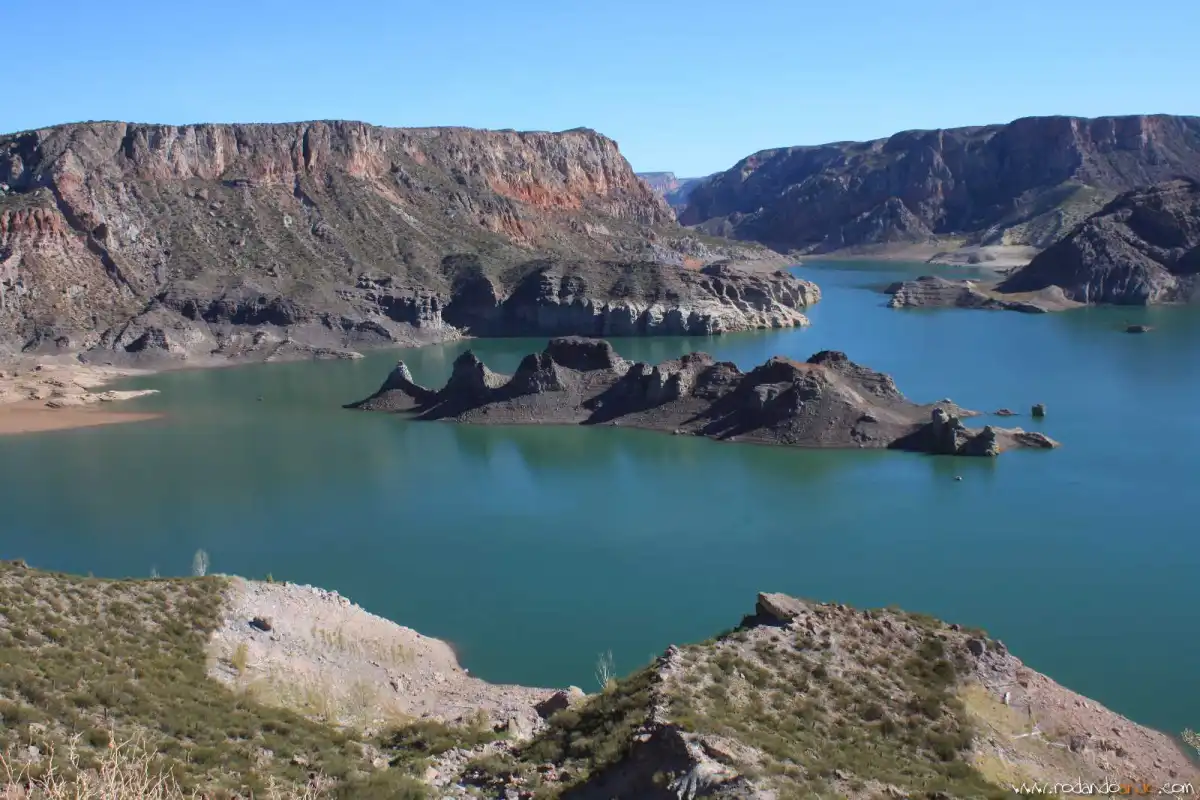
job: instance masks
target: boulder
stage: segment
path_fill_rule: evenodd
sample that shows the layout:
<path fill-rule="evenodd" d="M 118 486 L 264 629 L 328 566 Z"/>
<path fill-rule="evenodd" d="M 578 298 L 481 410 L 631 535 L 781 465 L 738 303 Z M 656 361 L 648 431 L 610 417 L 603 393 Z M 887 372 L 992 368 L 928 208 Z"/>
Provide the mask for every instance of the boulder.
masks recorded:
<path fill-rule="evenodd" d="M 578 687 L 570 687 L 566 690 L 558 691 L 549 697 L 538 703 L 534 707 L 538 715 L 543 719 L 547 719 L 557 712 L 566 709 L 586 696 Z"/>
<path fill-rule="evenodd" d="M 759 617 L 771 620 L 786 625 L 790 623 L 807 612 L 808 606 L 802 601 L 787 595 L 779 593 L 759 593 L 756 605 L 756 612 Z"/>

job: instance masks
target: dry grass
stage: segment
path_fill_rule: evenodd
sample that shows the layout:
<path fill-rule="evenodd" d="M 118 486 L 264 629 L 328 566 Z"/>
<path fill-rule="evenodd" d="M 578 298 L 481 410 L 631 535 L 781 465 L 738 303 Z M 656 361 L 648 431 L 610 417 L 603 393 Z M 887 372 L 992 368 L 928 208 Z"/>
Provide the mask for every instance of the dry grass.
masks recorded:
<path fill-rule="evenodd" d="M 52 768 L 36 776 L 27 764 L 21 764 L 10 751 L 0 756 L 0 800 L 197 800 L 204 796 L 197 790 L 185 790 L 175 779 L 168 764 L 140 739 L 132 739 L 119 743 L 111 741 L 97 764 L 90 769 L 83 768 L 80 739 L 77 735 L 68 743 L 64 755 L 70 771 L 60 771 Z M 262 800 L 324 800 L 331 797 L 332 782 L 318 777 L 301 786 L 284 787 L 272 780 L 255 796 Z"/>
<path fill-rule="evenodd" d="M 10 769 L 21 763 L 24 781 L 50 781 L 47 787 L 79 785 L 115 767 L 110 741 L 145 741 L 155 754 L 154 760 L 186 796 L 198 791 L 211 800 L 263 795 L 271 787 L 303 786 L 312 770 L 331 777 L 348 796 L 372 796 L 362 787 L 378 783 L 357 733 L 308 720 L 290 708 L 271 707 L 210 678 L 206 664 L 209 635 L 220 623 L 224 581 L 218 577 L 142 580 L 105 580 L 44 572 L 0 561 L 0 752 L 21 753 L 26 761 L 7 760 Z M 366 705 L 364 687 L 342 687 L 351 704 Z M 315 709 L 326 705 L 321 687 L 308 687 L 307 699 Z M 235 648 L 230 660 L 243 661 Z"/>

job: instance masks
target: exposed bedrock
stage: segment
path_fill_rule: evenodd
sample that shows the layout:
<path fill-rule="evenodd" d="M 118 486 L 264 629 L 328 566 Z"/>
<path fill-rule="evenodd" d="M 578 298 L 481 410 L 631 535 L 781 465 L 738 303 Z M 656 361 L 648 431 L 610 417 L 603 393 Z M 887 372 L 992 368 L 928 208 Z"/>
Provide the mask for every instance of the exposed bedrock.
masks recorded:
<path fill-rule="evenodd" d="M 992 427 L 968 429 L 961 419 L 977 414 L 948 402 L 921 405 L 908 400 L 887 375 L 851 361 L 843 352 L 821 351 L 804 363 L 777 356 L 745 373 L 729 362 L 722 362 L 705 353 L 693 353 L 657 365 L 623 360 L 608 341 L 578 337 L 554 338 L 543 352 L 527 355 L 511 377 L 492 372 L 470 350 L 459 357 L 445 386 L 437 391 L 416 385 L 401 362 L 374 395 L 347 408 L 410 413 L 417 419 L 484 424 L 612 424 L 704 436 L 725 441 L 743 441 L 804 447 L 891 448 L 946 455 L 993 456 L 1013 447 L 1054 448 L 1058 443 L 1041 433 Z"/>

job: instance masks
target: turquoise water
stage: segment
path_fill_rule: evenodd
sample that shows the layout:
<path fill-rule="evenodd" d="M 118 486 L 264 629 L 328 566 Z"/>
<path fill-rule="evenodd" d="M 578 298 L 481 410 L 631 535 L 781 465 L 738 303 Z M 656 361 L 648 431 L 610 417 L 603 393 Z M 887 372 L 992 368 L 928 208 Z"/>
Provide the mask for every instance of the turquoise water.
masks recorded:
<path fill-rule="evenodd" d="M 1193 485 L 1200 472 L 1200 315 L 1189 309 L 1089 310 L 1056 315 L 887 309 L 873 288 L 911 272 L 895 265 L 841 264 L 803 268 L 825 291 L 809 329 L 697 339 L 616 340 L 622 355 L 655 361 L 700 348 L 749 367 L 776 353 L 802 358 L 827 347 L 894 375 L 902 391 L 922 402 L 944 398 L 982 410 L 1047 403 L 1044 422 L 1017 417 L 1065 443 L 1054 452 L 1009 452 L 992 462 L 884 452 L 822 452 L 719 443 L 620 429 L 466 427 L 346 411 L 339 406 L 372 392 L 401 354 L 419 380 L 439 384 L 465 344 L 372 354 L 362 361 L 298 363 L 167 373 L 126 382 L 162 391 L 126 407 L 167 413 L 161 421 L 0 439 L 1 557 L 24 557 L 36 566 L 102 575 L 185 574 L 197 547 L 207 549 L 215 571 L 312 583 L 341 591 L 371 610 L 453 643 L 470 670 L 490 680 L 593 688 L 596 655 L 611 648 L 620 670 L 632 669 L 672 643 L 700 639 L 736 624 L 762 589 L 874 607 L 893 604 L 989 629 L 1034 668 L 1142 722 L 1172 731 L 1200 724 L 1200 698 L 1192 691 L 1200 663 L 1195 587 L 1200 570 L 1200 494 Z M 471 344 L 490 366 L 506 371 L 545 340 L 488 340 Z M 1130 321 L 1156 325 L 1148 336 L 1123 334 Z"/>

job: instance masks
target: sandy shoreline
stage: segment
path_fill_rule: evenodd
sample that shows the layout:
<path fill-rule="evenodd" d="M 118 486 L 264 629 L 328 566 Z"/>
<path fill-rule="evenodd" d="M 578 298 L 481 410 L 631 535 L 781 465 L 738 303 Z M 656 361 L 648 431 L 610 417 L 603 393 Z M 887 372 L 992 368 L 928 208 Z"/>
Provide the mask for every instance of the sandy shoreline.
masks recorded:
<path fill-rule="evenodd" d="M 0 435 L 8 435 L 70 429 L 148 420 L 163 416 L 159 414 L 117 411 L 112 408 L 113 403 L 155 393 L 155 390 L 115 391 L 94 391 L 112 380 L 148 373 L 152 370 L 110 367 L 79 363 L 76 359 L 59 356 L 34 359 L 19 359 L 0 368 Z"/>
<path fill-rule="evenodd" d="M 0 409 L 0 436 L 81 428 L 112 424 L 135 422 L 161 418 L 162 414 L 112 411 L 91 406 L 72 408 L 50 408 L 35 401 L 4 404 Z"/>
<path fill-rule="evenodd" d="M 1039 252 L 1036 248 L 1012 245 L 974 246 L 963 246 L 953 240 L 939 243 L 883 245 L 849 248 L 828 253 L 812 254 L 795 257 L 801 263 L 816 261 L 874 261 L 897 262 L 976 268 L 983 270 L 1000 271 L 1025 266 Z"/>

